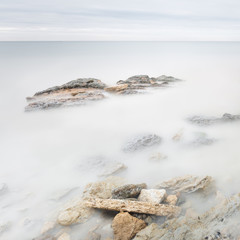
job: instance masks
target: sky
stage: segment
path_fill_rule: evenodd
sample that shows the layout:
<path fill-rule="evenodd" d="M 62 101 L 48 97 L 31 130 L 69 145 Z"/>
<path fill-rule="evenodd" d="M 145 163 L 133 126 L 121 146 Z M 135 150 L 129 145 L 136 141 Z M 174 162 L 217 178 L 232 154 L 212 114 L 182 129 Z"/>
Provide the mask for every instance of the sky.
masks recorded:
<path fill-rule="evenodd" d="M 0 0 L 0 41 L 105 41 L 240 41 L 240 0 L 43 0 L 39 1 L 29 0 Z"/>

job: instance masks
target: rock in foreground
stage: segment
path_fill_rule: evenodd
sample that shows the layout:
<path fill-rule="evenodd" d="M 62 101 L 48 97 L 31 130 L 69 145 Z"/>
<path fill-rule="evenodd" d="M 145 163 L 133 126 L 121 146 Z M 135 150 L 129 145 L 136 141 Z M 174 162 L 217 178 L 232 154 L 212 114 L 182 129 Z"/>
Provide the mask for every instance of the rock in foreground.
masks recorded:
<path fill-rule="evenodd" d="M 113 220 L 112 226 L 114 233 L 114 240 L 131 240 L 138 232 L 146 227 L 146 223 L 144 221 L 132 216 L 128 213 L 124 212 L 126 213 L 121 213 L 117 214 Z"/>

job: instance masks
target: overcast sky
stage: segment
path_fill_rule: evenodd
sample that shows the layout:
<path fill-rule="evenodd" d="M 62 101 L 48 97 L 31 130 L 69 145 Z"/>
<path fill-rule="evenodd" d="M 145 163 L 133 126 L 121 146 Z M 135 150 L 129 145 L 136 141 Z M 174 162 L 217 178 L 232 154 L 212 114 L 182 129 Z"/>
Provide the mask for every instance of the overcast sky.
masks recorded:
<path fill-rule="evenodd" d="M 187 40 L 234 41 L 240 41 L 240 0 L 38 0 L 0 0 L 0 41 L 11 40 L 108 40 L 149 40 L 178 41 Z"/>

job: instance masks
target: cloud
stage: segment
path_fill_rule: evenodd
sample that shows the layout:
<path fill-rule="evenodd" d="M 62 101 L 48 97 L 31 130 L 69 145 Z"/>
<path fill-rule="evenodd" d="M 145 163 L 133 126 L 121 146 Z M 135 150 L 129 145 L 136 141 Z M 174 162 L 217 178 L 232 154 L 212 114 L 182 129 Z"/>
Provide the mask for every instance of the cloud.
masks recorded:
<path fill-rule="evenodd" d="M 65 1 L 61 0 L 55 1 L 51 1 L 43 0 L 37 3 L 29 0 L 22 0 L 20 3 L 16 0 L 2 0 L 0 7 L 0 40 L 240 40 L 240 17 L 238 11 L 240 4 L 237 0 L 168 0 L 150 0 L 146 1 L 140 0 L 117 0 L 113 1 L 107 0 L 85 0 L 79 1 L 73 0 Z"/>

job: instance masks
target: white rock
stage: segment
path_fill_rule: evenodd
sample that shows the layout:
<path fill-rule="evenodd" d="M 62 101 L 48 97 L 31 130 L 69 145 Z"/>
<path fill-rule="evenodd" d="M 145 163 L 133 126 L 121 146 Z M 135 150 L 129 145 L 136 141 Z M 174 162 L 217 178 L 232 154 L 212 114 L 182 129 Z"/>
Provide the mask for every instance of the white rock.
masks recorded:
<path fill-rule="evenodd" d="M 160 203 L 165 199 L 166 195 L 166 190 L 162 189 L 142 189 L 140 194 L 138 198 L 140 200 L 138 201 L 149 202 L 158 204 Z"/>

